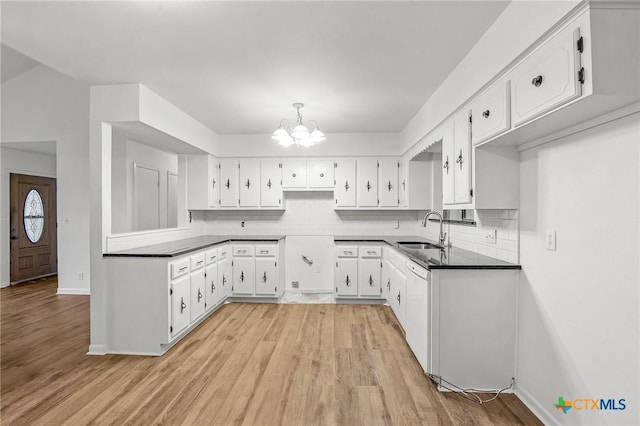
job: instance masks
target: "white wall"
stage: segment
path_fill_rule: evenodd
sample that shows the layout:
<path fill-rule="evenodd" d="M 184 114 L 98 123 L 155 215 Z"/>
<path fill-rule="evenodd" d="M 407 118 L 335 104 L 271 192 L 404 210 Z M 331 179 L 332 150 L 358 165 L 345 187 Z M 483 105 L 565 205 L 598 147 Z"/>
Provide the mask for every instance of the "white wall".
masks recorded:
<path fill-rule="evenodd" d="M 112 225 L 112 233 L 118 233 L 131 232 L 135 230 L 134 215 L 134 164 L 139 164 L 159 171 L 160 184 L 159 191 L 159 209 L 160 217 L 159 222 L 161 228 L 167 228 L 167 172 L 178 174 L 178 155 L 165 152 L 135 141 L 126 139 L 123 135 L 115 136 L 120 133 L 115 131 L 112 146 L 113 155 L 112 160 Z"/>
<path fill-rule="evenodd" d="M 2 84 L 2 120 L 1 141 L 10 142 L 56 141 L 58 241 L 58 292 L 69 294 L 89 294 L 89 161 L 89 90 L 86 84 L 73 80 L 45 66 L 38 66 Z M 79 280 L 79 273 L 83 274 L 84 280 Z"/>
<path fill-rule="evenodd" d="M 51 177 L 56 178 L 56 157 L 52 155 L 30 152 L 2 147 L 0 145 L 0 169 L 1 181 L 0 194 L 0 240 L 2 243 L 2 247 L 0 259 L 0 287 L 5 287 L 9 285 L 10 279 L 10 241 L 9 236 L 10 222 L 10 173 L 15 173 Z"/>
<path fill-rule="evenodd" d="M 640 299 L 640 249 L 640 114 L 634 115 L 521 153 L 520 182 L 521 209 L 520 214 L 522 272 L 520 281 L 518 390 L 522 398 L 541 415 L 546 423 L 579 424 L 640 424 L 640 383 L 639 379 Z M 577 398 L 626 398 L 626 411 L 570 411 L 566 415 L 552 406 L 560 395 L 569 400 Z M 546 251 L 545 246 L 545 230 L 555 230 L 557 234 L 557 251 Z"/>
<path fill-rule="evenodd" d="M 402 152 L 400 134 L 384 133 L 327 133 L 327 139 L 322 142 L 311 147 L 302 147 L 298 148 L 294 146 L 286 147 L 280 146 L 276 141 L 272 140 L 270 134 L 260 135 L 218 135 L 218 146 L 214 154 L 221 157 L 286 157 L 309 156 L 332 156 L 336 157 L 349 156 L 360 156 L 364 154 L 372 156 L 399 156 Z"/>

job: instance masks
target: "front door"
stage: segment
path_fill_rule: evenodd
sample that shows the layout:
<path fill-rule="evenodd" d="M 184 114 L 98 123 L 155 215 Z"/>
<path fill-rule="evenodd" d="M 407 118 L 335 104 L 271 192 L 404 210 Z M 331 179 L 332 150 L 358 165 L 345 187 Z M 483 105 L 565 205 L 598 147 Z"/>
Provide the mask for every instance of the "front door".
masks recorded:
<path fill-rule="evenodd" d="M 15 283 L 43 276 L 55 274 L 57 270 L 56 215 L 56 179 L 11 173 L 10 178 L 10 282 Z"/>

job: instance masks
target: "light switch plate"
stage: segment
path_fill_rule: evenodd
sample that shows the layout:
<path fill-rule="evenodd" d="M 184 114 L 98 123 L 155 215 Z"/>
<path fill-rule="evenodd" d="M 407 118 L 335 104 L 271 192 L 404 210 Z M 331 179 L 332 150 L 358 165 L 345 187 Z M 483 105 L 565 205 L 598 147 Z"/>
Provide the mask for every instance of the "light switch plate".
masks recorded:
<path fill-rule="evenodd" d="M 398 220 L 394 220 L 392 223 L 394 229 L 399 229 L 399 222 Z"/>
<path fill-rule="evenodd" d="M 546 249 L 552 251 L 556 251 L 556 231 L 554 230 L 547 230 L 545 239 L 546 243 Z"/>

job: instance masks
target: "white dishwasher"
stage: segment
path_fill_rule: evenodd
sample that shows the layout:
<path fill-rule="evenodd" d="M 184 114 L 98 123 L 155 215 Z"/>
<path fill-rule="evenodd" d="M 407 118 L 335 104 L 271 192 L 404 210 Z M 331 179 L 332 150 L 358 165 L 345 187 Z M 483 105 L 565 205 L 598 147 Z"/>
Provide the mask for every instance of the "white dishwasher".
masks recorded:
<path fill-rule="evenodd" d="M 431 358 L 430 353 L 431 347 L 430 294 L 430 271 L 411 260 L 410 259 L 406 263 L 407 273 L 406 300 L 406 340 L 423 369 L 425 373 L 431 374 L 430 362 Z"/>

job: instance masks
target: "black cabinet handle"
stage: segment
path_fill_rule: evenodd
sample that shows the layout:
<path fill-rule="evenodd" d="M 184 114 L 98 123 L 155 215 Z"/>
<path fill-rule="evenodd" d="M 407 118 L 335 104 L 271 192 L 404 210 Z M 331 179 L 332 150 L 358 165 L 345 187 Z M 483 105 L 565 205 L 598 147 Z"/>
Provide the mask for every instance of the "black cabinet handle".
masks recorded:
<path fill-rule="evenodd" d="M 212 180 L 212 189 L 215 189 L 215 184 L 216 182 L 214 177 Z"/>
<path fill-rule="evenodd" d="M 320 177 L 323 178 L 324 177 L 324 173 L 320 173 Z"/>
<path fill-rule="evenodd" d="M 211 288 L 211 289 L 212 294 L 215 290 L 215 285 L 212 281 Z"/>
<path fill-rule="evenodd" d="M 532 85 L 536 86 L 534 87 L 539 87 L 541 86 L 543 81 L 543 78 L 540 74 L 532 79 Z"/>
<path fill-rule="evenodd" d="M 448 175 L 449 171 L 449 160 L 447 155 L 446 160 L 443 166 L 443 169 L 446 169 Z"/>
<path fill-rule="evenodd" d="M 244 280 L 244 275 L 242 270 L 240 277 L 240 281 L 243 282 Z"/>
<path fill-rule="evenodd" d="M 398 293 L 397 300 L 399 304 L 401 301 L 400 293 Z"/>
<path fill-rule="evenodd" d="M 373 286 L 374 281 L 373 280 L 372 276 L 370 274 L 369 281 L 370 286 Z"/>
<path fill-rule="evenodd" d="M 457 158 L 456 163 L 460 165 L 460 170 L 462 170 L 463 164 L 463 160 L 462 153 L 461 149 L 459 155 Z"/>
<path fill-rule="evenodd" d="M 198 294 L 197 299 L 199 303 L 201 299 L 202 298 L 202 294 L 199 288 L 198 290 Z"/>
<path fill-rule="evenodd" d="M 272 185 L 270 178 L 269 177 L 267 184 L 267 186 L 270 190 Z"/>
<path fill-rule="evenodd" d="M 230 187 L 230 181 L 228 178 L 227 181 L 225 185 L 228 190 Z"/>
<path fill-rule="evenodd" d="M 266 283 L 267 282 L 267 278 L 266 271 L 265 271 L 262 278 L 263 283 Z"/>
<path fill-rule="evenodd" d="M 250 188 L 250 181 L 248 178 L 247 181 L 245 185 L 247 188 Z"/>
<path fill-rule="evenodd" d="M 348 274 L 347 274 L 345 282 L 347 286 L 350 286 L 350 282 L 351 283 L 349 278 Z"/>
<path fill-rule="evenodd" d="M 181 296 L 181 304 L 180 313 L 182 314 L 184 310 L 187 306 L 184 302 L 184 300 Z"/>
<path fill-rule="evenodd" d="M 296 173 L 292 173 L 292 177 L 296 178 L 295 177 L 297 176 Z"/>
<path fill-rule="evenodd" d="M 367 181 L 367 185 L 366 188 L 367 186 L 367 191 L 370 191 L 371 187 L 372 188 L 369 181 Z"/>
<path fill-rule="evenodd" d="M 348 181 L 346 181 L 345 184 L 345 191 L 348 191 L 350 187 L 348 183 Z"/>
<path fill-rule="evenodd" d="M 391 182 L 389 180 L 388 185 L 388 191 L 390 192 L 392 188 Z"/>
<path fill-rule="evenodd" d="M 484 118 L 488 118 L 490 115 L 490 110 L 486 109 L 488 110 L 483 111 L 482 115 Z"/>

